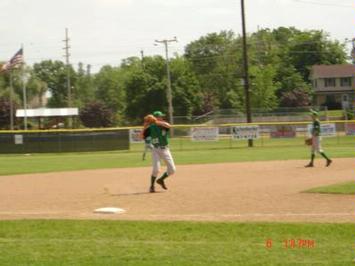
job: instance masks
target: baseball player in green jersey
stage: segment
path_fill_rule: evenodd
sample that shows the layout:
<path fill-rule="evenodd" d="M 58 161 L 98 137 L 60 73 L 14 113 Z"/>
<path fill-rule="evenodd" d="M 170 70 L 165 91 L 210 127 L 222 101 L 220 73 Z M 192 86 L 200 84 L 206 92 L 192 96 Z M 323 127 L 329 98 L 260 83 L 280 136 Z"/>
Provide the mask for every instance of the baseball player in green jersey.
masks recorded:
<path fill-rule="evenodd" d="M 332 162 L 333 161 L 329 158 L 327 156 L 322 149 L 321 144 L 321 129 L 320 122 L 318 118 L 318 114 L 316 111 L 312 110 L 311 109 L 311 113 L 313 122 L 311 132 L 312 137 L 311 154 L 311 161 L 304 167 L 314 167 L 314 163 L 315 153 L 317 152 L 323 156 L 326 160 L 326 166 L 328 167 Z"/>
<path fill-rule="evenodd" d="M 165 179 L 169 176 L 173 175 L 176 171 L 176 169 L 172 155 L 168 146 L 168 138 L 169 132 L 171 125 L 163 120 L 164 115 L 161 111 L 156 111 L 152 114 L 157 120 L 149 124 L 144 130 L 143 134 L 146 145 L 150 145 L 152 153 L 152 168 L 150 191 L 151 193 L 155 192 L 155 182 L 160 185 L 163 189 L 167 190 Z M 167 171 L 158 179 L 157 179 L 160 169 L 160 161 L 163 160 L 167 167 Z"/>

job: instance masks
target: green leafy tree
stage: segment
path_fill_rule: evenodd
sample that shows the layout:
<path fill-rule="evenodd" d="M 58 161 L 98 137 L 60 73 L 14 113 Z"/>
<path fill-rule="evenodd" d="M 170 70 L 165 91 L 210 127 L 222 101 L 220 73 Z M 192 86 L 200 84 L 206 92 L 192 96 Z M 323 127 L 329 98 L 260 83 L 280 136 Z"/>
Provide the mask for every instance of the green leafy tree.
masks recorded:
<path fill-rule="evenodd" d="M 309 80 L 310 69 L 312 65 L 327 64 L 342 64 L 346 62 L 346 58 L 345 47 L 337 41 L 330 40 L 329 35 L 321 31 L 313 30 L 311 31 L 305 31 L 298 34 L 294 36 L 292 40 L 289 44 L 288 51 L 290 62 L 297 70 L 301 74 L 305 81 Z"/>
<path fill-rule="evenodd" d="M 251 87 L 252 87 L 251 94 L 251 104 L 253 108 L 257 108 L 268 111 L 273 109 L 278 106 L 278 102 L 276 92 L 279 87 L 279 83 L 274 81 L 275 74 L 276 72 L 273 66 L 269 65 L 270 66 L 258 67 L 251 67 L 250 72 L 253 77 Z"/>
<path fill-rule="evenodd" d="M 310 95 L 307 93 L 302 89 L 293 89 L 295 90 L 287 91 L 283 92 L 280 99 L 280 106 L 285 107 L 302 107 L 309 106 L 311 103 L 310 99 Z"/>
<path fill-rule="evenodd" d="M 64 107 L 68 106 L 68 99 L 67 76 L 67 67 L 63 62 L 59 61 L 46 60 L 39 63 L 34 64 L 34 68 L 33 66 L 35 76 L 42 81 L 45 82 L 46 86 L 51 93 L 51 98 L 49 99 L 48 106 L 51 107 Z M 75 84 L 77 78 L 74 69 L 70 66 L 69 70 L 70 74 L 71 84 Z M 77 94 L 72 86 L 72 95 L 74 96 Z M 74 97 L 71 98 L 74 100 Z"/>
<path fill-rule="evenodd" d="M 234 33 L 230 31 L 221 31 L 223 32 L 209 34 L 187 45 L 185 49 L 185 58 L 191 63 L 192 69 L 198 79 L 203 97 L 202 109 L 206 111 L 211 109 L 226 108 L 239 108 L 241 101 L 239 91 L 243 88 L 239 87 L 241 75 L 241 59 L 240 46 L 241 42 L 240 38 L 235 38 Z M 232 95 L 234 97 L 228 97 Z"/>
<path fill-rule="evenodd" d="M 90 65 L 86 66 L 86 71 L 84 68 L 84 64 L 79 62 L 77 74 L 77 78 L 74 86 L 75 88 L 75 94 L 74 98 L 75 106 L 81 107 L 85 105 L 86 103 L 91 101 L 95 99 L 95 95 L 94 80 L 90 72 Z"/>
<path fill-rule="evenodd" d="M 9 98 L 1 97 L 0 98 L 0 128 L 3 129 L 9 129 L 10 125 L 10 105 Z"/>
<path fill-rule="evenodd" d="M 203 95 L 200 90 L 200 85 L 198 79 L 192 71 L 190 63 L 182 57 L 178 57 L 170 61 L 172 62 L 170 63 L 171 75 L 171 82 L 172 86 L 173 98 L 174 112 L 175 116 L 183 116 L 190 117 L 193 115 L 200 114 L 202 110 Z M 164 83 L 166 80 L 164 77 Z"/>
<path fill-rule="evenodd" d="M 94 128 L 109 127 L 113 125 L 114 123 L 114 115 L 110 108 L 109 109 L 106 105 L 101 102 L 97 101 L 93 101 L 86 104 L 80 111 L 80 112 L 79 116 L 82 123 L 85 127 Z"/>
<path fill-rule="evenodd" d="M 107 65 L 107 66 L 102 67 L 100 71 L 95 75 L 94 82 L 95 94 L 95 98 L 105 103 L 106 106 L 112 110 L 115 114 L 119 114 L 124 112 L 126 106 L 125 99 L 124 77 L 123 72 L 120 68 L 115 68 Z"/>
<path fill-rule="evenodd" d="M 126 91 L 126 101 L 127 103 L 126 114 L 129 119 L 135 123 L 140 124 L 143 116 L 155 110 L 160 110 L 168 114 L 167 88 L 166 61 L 158 55 L 153 57 L 146 57 L 142 60 L 135 58 L 130 58 L 124 61 L 122 68 L 127 73 L 125 85 Z M 195 114 L 201 112 L 202 95 L 198 81 L 191 69 L 189 62 L 182 57 L 175 57 L 170 60 L 171 85 L 174 111 L 174 116 L 185 116 L 190 117 Z"/>
<path fill-rule="evenodd" d="M 159 56 L 155 56 L 153 57 L 146 57 L 142 60 L 135 58 L 130 58 L 124 61 L 121 67 L 126 73 L 125 85 L 127 106 L 125 114 L 131 122 L 135 124 L 142 124 L 142 118 L 147 114 L 155 110 L 160 110 L 167 113 L 166 83 L 163 80 L 165 76 L 165 60 Z"/>

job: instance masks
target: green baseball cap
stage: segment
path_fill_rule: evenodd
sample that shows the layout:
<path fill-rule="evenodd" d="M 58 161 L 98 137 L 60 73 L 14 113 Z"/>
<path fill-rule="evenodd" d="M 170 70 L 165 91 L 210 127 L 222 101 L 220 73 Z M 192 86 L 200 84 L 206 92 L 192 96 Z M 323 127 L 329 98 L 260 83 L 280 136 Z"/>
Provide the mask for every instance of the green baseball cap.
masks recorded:
<path fill-rule="evenodd" d="M 155 117 L 163 117 L 166 115 L 164 114 L 160 111 L 154 111 L 153 114 Z"/>
<path fill-rule="evenodd" d="M 318 116 L 318 112 L 312 109 L 310 111 L 312 116 L 313 115 Z"/>

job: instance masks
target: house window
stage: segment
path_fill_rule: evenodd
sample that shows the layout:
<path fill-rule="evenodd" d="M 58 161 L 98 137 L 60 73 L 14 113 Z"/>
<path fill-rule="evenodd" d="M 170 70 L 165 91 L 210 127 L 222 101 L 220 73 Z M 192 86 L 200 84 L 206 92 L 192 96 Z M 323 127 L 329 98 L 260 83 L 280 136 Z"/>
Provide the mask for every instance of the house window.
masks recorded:
<path fill-rule="evenodd" d="M 341 87 L 351 87 L 351 78 L 349 77 L 345 77 L 347 78 L 341 78 L 340 81 Z"/>
<path fill-rule="evenodd" d="M 325 87 L 335 87 L 335 78 L 325 78 L 324 80 L 325 84 L 324 82 Z"/>
<path fill-rule="evenodd" d="M 343 102 L 347 102 L 348 100 L 348 95 L 344 94 L 342 97 L 343 99 L 342 100 Z"/>

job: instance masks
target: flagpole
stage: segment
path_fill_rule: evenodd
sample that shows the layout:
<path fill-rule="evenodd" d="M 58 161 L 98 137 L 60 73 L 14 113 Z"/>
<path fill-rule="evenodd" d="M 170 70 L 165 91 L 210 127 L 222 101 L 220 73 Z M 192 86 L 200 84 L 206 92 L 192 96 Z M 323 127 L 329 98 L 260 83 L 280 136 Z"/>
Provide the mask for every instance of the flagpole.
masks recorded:
<path fill-rule="evenodd" d="M 23 96 L 24 114 L 24 130 L 27 130 L 27 103 L 26 86 L 25 74 L 24 63 L 25 65 L 24 56 L 24 48 L 23 43 L 21 47 L 22 49 L 23 59 L 23 63 L 21 65 L 22 78 L 23 92 Z"/>
<path fill-rule="evenodd" d="M 14 112 L 13 107 L 13 87 L 12 72 L 10 69 L 10 129 L 13 130 L 14 128 L 14 123 L 13 110 Z"/>

